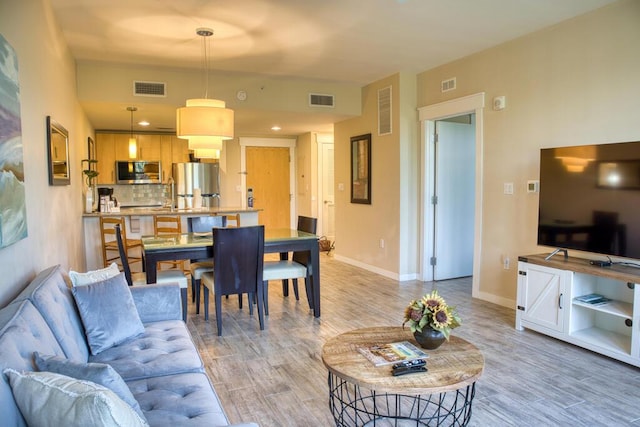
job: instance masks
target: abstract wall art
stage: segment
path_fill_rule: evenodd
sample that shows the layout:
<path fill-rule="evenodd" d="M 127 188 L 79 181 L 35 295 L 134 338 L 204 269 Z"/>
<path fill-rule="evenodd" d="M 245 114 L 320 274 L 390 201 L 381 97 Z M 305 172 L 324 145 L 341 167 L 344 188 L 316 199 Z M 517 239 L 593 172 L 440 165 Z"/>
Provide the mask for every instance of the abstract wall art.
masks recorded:
<path fill-rule="evenodd" d="M 20 90 L 18 76 L 18 61 L 14 49 L 0 33 L 0 249 L 27 237 L 27 222 L 24 177 L 23 150 L 21 128 L 20 99 Z"/>

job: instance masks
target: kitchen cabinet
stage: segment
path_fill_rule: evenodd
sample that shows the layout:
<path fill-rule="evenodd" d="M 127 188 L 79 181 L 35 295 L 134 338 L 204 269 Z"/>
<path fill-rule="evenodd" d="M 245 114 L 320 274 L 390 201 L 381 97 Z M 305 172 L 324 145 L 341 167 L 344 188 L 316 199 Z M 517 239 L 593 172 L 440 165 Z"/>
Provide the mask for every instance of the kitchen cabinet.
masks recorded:
<path fill-rule="evenodd" d="M 637 268 L 616 264 L 609 267 L 592 266 L 588 260 L 574 257 L 545 259 L 545 255 L 531 255 L 519 258 L 516 321 L 516 330 L 531 329 L 618 360 L 640 367 L 640 272 Z M 584 296 L 603 296 L 603 302 L 589 302 Z"/>
<path fill-rule="evenodd" d="M 162 181 L 165 182 L 171 174 L 172 163 L 189 162 L 188 140 L 178 138 L 174 135 L 162 134 L 136 134 L 137 142 L 137 153 L 136 160 L 161 161 L 162 173 Z M 96 133 L 96 145 L 97 169 L 99 173 L 97 184 L 112 184 L 116 183 L 115 166 L 115 161 L 130 160 L 129 155 L 129 133 Z"/>

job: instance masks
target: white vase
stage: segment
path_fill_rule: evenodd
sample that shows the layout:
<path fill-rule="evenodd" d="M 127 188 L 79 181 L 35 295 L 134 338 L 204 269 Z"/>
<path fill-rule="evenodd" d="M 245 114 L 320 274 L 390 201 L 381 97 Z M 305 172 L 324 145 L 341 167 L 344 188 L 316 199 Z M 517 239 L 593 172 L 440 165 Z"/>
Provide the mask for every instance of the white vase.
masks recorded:
<path fill-rule="evenodd" d="M 94 198 L 93 196 L 94 192 L 94 188 L 92 187 L 87 187 L 85 190 L 84 198 L 85 204 L 85 213 L 92 213 L 93 211 L 93 206 Z"/>

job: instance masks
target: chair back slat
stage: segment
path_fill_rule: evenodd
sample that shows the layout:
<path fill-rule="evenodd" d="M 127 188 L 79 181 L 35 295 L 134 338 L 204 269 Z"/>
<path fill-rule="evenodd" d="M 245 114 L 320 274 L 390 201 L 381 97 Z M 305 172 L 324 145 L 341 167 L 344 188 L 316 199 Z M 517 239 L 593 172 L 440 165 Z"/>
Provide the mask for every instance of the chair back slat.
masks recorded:
<path fill-rule="evenodd" d="M 249 226 L 251 227 L 228 228 L 213 228 L 214 278 L 215 293 L 219 295 L 228 295 L 248 293 L 255 293 L 262 289 L 264 253 L 264 226 Z"/>
<path fill-rule="evenodd" d="M 316 234 L 317 224 L 317 218 L 308 217 L 304 216 L 298 216 L 298 223 L 297 230 L 306 232 Z M 307 266 L 310 262 L 309 260 L 310 256 L 309 251 L 294 252 L 292 258 L 294 261 Z"/>

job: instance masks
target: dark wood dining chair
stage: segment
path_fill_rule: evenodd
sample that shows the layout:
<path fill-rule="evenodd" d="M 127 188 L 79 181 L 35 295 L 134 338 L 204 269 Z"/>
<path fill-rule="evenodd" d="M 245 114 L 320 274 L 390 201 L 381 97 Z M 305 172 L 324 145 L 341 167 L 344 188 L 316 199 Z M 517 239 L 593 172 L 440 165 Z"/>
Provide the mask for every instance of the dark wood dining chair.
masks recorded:
<path fill-rule="evenodd" d="M 311 296 L 311 280 L 312 270 L 309 251 L 293 252 L 292 260 L 266 261 L 265 260 L 263 278 L 265 282 L 264 286 L 265 290 L 265 312 L 268 316 L 268 280 L 282 280 L 283 292 L 284 297 L 288 295 L 288 280 L 292 279 L 292 286 L 296 300 L 299 300 L 298 278 L 304 278 L 307 299 L 310 309 L 313 309 L 313 300 Z M 297 230 L 315 234 L 317 227 L 317 218 L 313 218 L 304 216 L 299 216 Z"/>
<path fill-rule="evenodd" d="M 117 244 L 121 259 L 125 278 L 129 286 L 142 286 L 147 285 L 147 280 L 146 273 L 142 272 L 136 273 L 132 273 L 129 265 L 128 258 L 125 248 L 119 223 L 114 227 Z M 179 270 L 161 270 L 157 272 L 156 283 L 160 284 L 171 283 L 177 283 L 180 288 L 182 300 L 183 319 L 186 323 L 187 315 L 187 304 L 186 306 L 187 297 L 186 293 L 187 287 L 187 279 L 183 272 Z"/>
<path fill-rule="evenodd" d="M 249 302 L 256 298 L 260 330 L 264 329 L 263 273 L 264 253 L 264 226 L 249 226 L 251 227 L 228 228 L 213 228 L 213 251 L 215 267 L 212 272 L 206 272 L 201 277 L 204 293 L 205 320 L 208 320 L 208 309 L 209 291 L 213 290 L 218 336 L 222 336 L 221 296 L 226 295 L 238 295 L 249 294 Z M 253 315 L 253 304 L 249 303 L 249 313 Z"/>
<path fill-rule="evenodd" d="M 201 277 L 203 273 L 213 271 L 213 259 L 190 260 L 191 285 L 192 291 L 192 301 L 196 306 L 196 314 L 200 313 L 200 301 Z M 226 226 L 226 216 L 203 216 L 201 217 L 187 217 L 187 226 L 188 232 L 205 233 L 211 232 L 213 228 Z"/>

